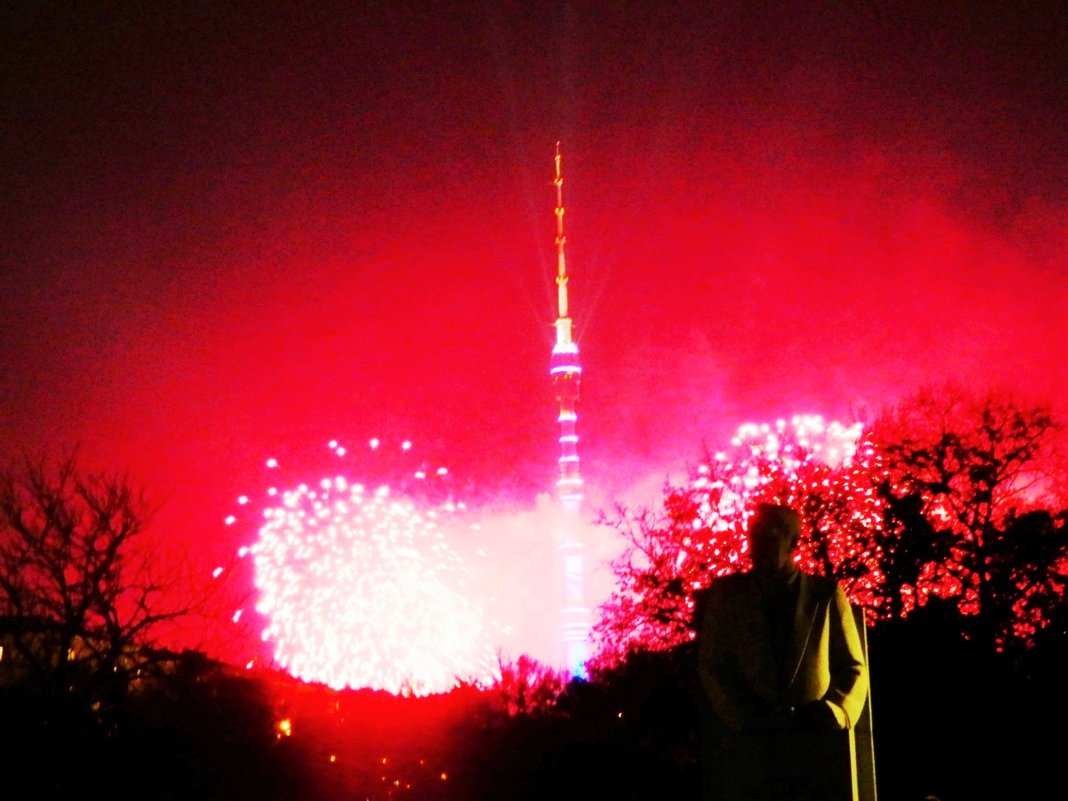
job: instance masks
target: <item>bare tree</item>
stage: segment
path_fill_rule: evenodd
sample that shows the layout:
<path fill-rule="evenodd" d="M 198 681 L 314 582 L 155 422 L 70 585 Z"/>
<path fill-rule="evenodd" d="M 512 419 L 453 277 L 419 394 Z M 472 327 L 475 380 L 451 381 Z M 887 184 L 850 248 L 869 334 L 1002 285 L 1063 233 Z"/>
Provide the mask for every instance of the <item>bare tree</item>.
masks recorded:
<path fill-rule="evenodd" d="M 883 572 L 898 587 L 889 593 L 898 600 L 908 591 L 921 606 L 927 593 L 956 599 L 969 635 L 999 649 L 1017 637 L 1026 642 L 1062 600 L 1068 551 L 1062 516 L 1047 508 L 1057 493 L 1059 460 L 1053 449 L 1058 425 L 1050 408 L 993 392 L 975 392 L 951 382 L 922 389 L 884 414 L 875 424 L 873 436 L 881 445 L 885 473 L 881 491 L 888 512 Z"/>
<path fill-rule="evenodd" d="M 72 455 L 54 466 L 27 458 L 0 474 L 0 636 L 12 652 L 5 669 L 16 670 L 48 692 L 81 698 L 96 709 L 121 701 L 136 681 L 159 662 L 153 639 L 160 624 L 188 613 L 190 606 L 175 602 L 172 590 L 180 566 L 154 552 L 150 539 L 144 535 L 155 508 L 143 490 L 133 488 L 125 476 L 82 471 Z"/>

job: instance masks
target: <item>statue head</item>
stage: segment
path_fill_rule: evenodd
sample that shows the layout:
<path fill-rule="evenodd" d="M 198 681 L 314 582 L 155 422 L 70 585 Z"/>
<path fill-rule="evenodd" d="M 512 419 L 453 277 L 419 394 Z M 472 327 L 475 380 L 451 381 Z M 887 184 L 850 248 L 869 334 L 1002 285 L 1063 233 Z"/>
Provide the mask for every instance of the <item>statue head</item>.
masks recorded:
<path fill-rule="evenodd" d="M 793 558 L 801 533 L 801 517 L 793 508 L 761 502 L 756 508 L 748 528 L 748 537 L 750 549 L 750 556 L 754 569 L 778 573 L 788 573 L 794 569 Z"/>

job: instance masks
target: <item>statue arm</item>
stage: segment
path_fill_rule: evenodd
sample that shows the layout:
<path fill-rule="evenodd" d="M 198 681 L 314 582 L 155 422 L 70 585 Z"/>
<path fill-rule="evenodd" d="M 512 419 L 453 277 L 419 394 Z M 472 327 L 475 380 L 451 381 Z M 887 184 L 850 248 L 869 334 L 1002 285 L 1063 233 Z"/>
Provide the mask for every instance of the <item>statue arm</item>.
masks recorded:
<path fill-rule="evenodd" d="M 830 687 L 823 699 L 836 707 L 836 718 L 840 718 L 838 711 L 844 713 L 845 720 L 838 720 L 846 728 L 855 725 L 863 711 L 868 691 L 868 671 L 861 639 L 851 606 L 842 588 L 836 586 L 830 609 L 830 664 L 831 680 Z"/>

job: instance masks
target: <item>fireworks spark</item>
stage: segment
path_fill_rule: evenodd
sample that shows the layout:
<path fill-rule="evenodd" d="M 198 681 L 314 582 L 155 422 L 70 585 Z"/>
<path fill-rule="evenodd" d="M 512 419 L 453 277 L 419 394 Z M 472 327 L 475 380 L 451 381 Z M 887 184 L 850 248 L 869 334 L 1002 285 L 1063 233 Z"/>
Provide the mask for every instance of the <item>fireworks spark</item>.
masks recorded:
<path fill-rule="evenodd" d="M 863 435 L 861 424 L 845 425 L 814 415 L 799 415 L 773 423 L 741 425 L 725 450 L 708 454 L 708 459 L 696 466 L 689 482 L 667 493 L 662 518 L 640 513 L 622 518 L 615 526 L 627 539 L 627 549 L 614 565 L 618 584 L 611 600 L 601 607 L 602 620 L 594 627 L 601 637 L 598 663 L 612 665 L 633 649 L 658 650 L 692 640 L 693 593 L 707 587 L 711 579 L 744 569 L 748 560 L 747 523 L 756 503 L 764 501 L 787 504 L 802 511 L 805 520 L 798 553 L 801 568 L 825 574 L 845 565 L 852 566 L 843 582 L 852 599 L 871 607 L 874 579 L 868 566 L 876 546 L 872 535 L 882 526 L 882 509 L 873 485 L 877 477 L 874 451 Z M 680 591 L 670 595 L 649 589 L 676 586 Z"/>
<path fill-rule="evenodd" d="M 418 696 L 448 691 L 461 682 L 487 683 L 495 680 L 498 667 L 488 639 L 481 611 L 470 595 L 470 576 L 462 558 L 449 544 L 445 531 L 460 529 L 463 506 L 448 498 L 435 504 L 413 500 L 412 494 L 398 493 L 385 484 L 373 486 L 340 474 L 284 489 L 269 487 L 256 542 L 238 553 L 251 556 L 258 599 L 256 610 L 268 620 L 261 637 L 273 645 L 274 659 L 294 677 L 335 687 L 368 688 Z M 445 477 L 448 470 L 420 465 L 407 474 L 413 481 L 428 487 L 428 476 Z M 351 451 L 333 440 L 329 447 L 339 459 Z M 376 438 L 368 444 L 373 453 L 386 447 Z M 271 458 L 266 466 L 277 471 L 280 462 Z M 406 440 L 399 449 L 406 454 L 412 445 Z"/>

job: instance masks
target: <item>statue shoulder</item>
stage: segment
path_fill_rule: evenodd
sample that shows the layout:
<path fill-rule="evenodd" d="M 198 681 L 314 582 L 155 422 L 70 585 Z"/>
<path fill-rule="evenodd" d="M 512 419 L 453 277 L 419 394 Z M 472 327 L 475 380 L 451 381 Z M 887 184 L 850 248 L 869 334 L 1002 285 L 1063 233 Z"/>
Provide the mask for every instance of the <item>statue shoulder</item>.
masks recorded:
<path fill-rule="evenodd" d="M 815 598 L 822 600 L 829 600 L 833 599 L 840 588 L 838 580 L 832 576 L 826 576 L 804 573 L 803 575 L 808 585 L 809 593 Z"/>
<path fill-rule="evenodd" d="M 742 588 L 747 583 L 746 574 L 740 573 L 734 573 L 712 579 L 708 586 L 700 590 L 695 591 L 693 595 L 694 609 L 693 619 L 698 626 L 704 620 L 706 612 L 710 607 L 722 610 L 728 604 L 730 599 L 738 595 Z"/>
<path fill-rule="evenodd" d="M 745 572 L 738 572 L 718 577 L 712 580 L 705 592 L 708 597 L 717 597 L 734 594 L 751 585 L 753 581 L 753 577 L 751 573 Z"/>

